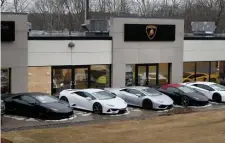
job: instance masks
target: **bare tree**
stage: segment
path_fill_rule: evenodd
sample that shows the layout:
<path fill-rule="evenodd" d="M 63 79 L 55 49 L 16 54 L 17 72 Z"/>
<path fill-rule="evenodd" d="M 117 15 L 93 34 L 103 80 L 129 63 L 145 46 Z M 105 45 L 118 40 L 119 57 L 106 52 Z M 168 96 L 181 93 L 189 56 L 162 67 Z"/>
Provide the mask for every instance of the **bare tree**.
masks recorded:
<path fill-rule="evenodd" d="M 1 0 L 1 11 L 4 11 L 7 5 L 7 0 Z"/>
<path fill-rule="evenodd" d="M 203 20 L 207 20 L 214 21 L 216 26 L 217 26 L 215 31 L 218 33 L 220 28 L 221 22 L 223 22 L 225 19 L 223 19 L 223 21 L 222 20 L 222 17 L 225 13 L 225 0 L 198 0 L 196 5 L 198 5 L 198 9 L 200 9 L 201 15 L 201 16 L 206 18 Z M 224 23 L 222 24 L 225 24 L 225 22 Z"/>
<path fill-rule="evenodd" d="M 29 5 L 28 0 L 13 0 L 13 7 L 12 5 L 13 10 L 15 13 L 22 12 L 26 12 L 28 8 Z"/>

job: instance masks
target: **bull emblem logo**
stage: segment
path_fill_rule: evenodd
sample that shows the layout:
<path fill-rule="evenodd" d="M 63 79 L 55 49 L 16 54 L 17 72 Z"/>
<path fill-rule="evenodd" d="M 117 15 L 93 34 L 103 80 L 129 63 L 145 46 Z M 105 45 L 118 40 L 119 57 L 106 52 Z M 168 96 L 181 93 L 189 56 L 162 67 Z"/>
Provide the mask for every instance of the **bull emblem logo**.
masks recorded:
<path fill-rule="evenodd" d="M 149 39 L 152 40 L 153 40 L 156 35 L 157 29 L 157 27 L 153 25 L 147 25 L 146 28 L 146 33 Z"/>

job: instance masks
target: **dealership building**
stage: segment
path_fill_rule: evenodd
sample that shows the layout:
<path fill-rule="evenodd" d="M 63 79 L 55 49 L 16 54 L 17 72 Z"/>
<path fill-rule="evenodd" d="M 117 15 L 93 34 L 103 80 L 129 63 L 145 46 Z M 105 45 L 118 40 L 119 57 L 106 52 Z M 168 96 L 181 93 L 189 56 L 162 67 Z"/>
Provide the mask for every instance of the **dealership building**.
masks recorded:
<path fill-rule="evenodd" d="M 1 85 L 2 93 L 31 92 L 45 92 L 51 94 L 58 94 L 62 89 L 69 88 L 78 88 L 76 89 L 90 88 L 119 87 L 137 85 L 160 85 L 168 83 L 175 83 L 193 81 L 207 81 L 220 82 L 224 76 L 225 70 L 223 65 L 225 64 L 225 37 L 221 36 L 198 36 L 194 35 L 184 36 L 184 20 L 180 19 L 155 19 L 133 18 L 111 18 L 109 36 L 28 36 L 27 23 L 27 14 L 18 14 L 2 13 L 1 34 Z"/>

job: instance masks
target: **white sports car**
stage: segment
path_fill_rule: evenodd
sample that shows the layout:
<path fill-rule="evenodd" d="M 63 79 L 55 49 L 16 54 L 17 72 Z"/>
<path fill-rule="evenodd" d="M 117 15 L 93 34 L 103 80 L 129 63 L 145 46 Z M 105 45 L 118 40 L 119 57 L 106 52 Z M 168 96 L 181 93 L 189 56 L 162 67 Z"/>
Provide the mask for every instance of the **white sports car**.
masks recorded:
<path fill-rule="evenodd" d="M 116 88 L 105 88 L 105 90 L 107 90 L 112 93 L 125 100 L 129 105 L 142 107 L 146 109 L 169 109 L 173 107 L 173 100 L 169 97 L 153 88 L 146 87 L 140 86 L 134 86 L 134 87 Z"/>
<path fill-rule="evenodd" d="M 127 104 L 124 100 L 119 97 L 114 96 L 114 95 L 109 92 L 99 89 L 84 89 L 78 90 L 72 89 L 68 89 L 60 92 L 59 99 L 69 103 L 70 107 L 79 109 L 91 111 L 97 114 L 121 114 L 126 112 L 127 110 Z"/>
<path fill-rule="evenodd" d="M 211 82 L 194 82 L 192 83 L 182 83 L 185 84 L 187 86 L 188 86 L 197 90 L 202 93 L 206 95 L 209 99 L 210 100 L 217 102 L 225 102 L 225 86 L 215 83 Z"/>

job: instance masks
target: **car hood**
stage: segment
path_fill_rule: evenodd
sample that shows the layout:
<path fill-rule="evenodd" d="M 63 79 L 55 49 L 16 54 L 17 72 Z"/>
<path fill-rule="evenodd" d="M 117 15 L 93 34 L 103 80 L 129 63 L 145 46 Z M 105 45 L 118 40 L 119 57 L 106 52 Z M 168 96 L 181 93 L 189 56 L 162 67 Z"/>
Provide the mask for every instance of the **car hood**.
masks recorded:
<path fill-rule="evenodd" d="M 169 105 L 173 104 L 173 100 L 168 96 L 164 94 L 160 94 L 154 95 L 155 94 L 151 95 L 148 95 L 144 97 L 147 98 L 154 102 L 161 104 L 168 105 Z"/>
<path fill-rule="evenodd" d="M 126 108 L 127 107 L 127 103 L 122 99 L 119 97 L 114 98 L 105 100 L 99 100 L 101 104 L 104 104 L 102 105 L 107 106 L 111 108 L 118 108 L 118 109 L 122 108 Z"/>
<path fill-rule="evenodd" d="M 73 109 L 69 107 L 69 105 L 65 103 L 60 102 L 56 102 L 52 103 L 44 103 L 40 105 L 55 112 L 59 112 L 66 113 L 73 111 Z"/>
<path fill-rule="evenodd" d="M 190 93 L 186 94 L 187 96 L 197 101 L 208 101 L 208 99 L 204 94 L 200 93 Z"/>

